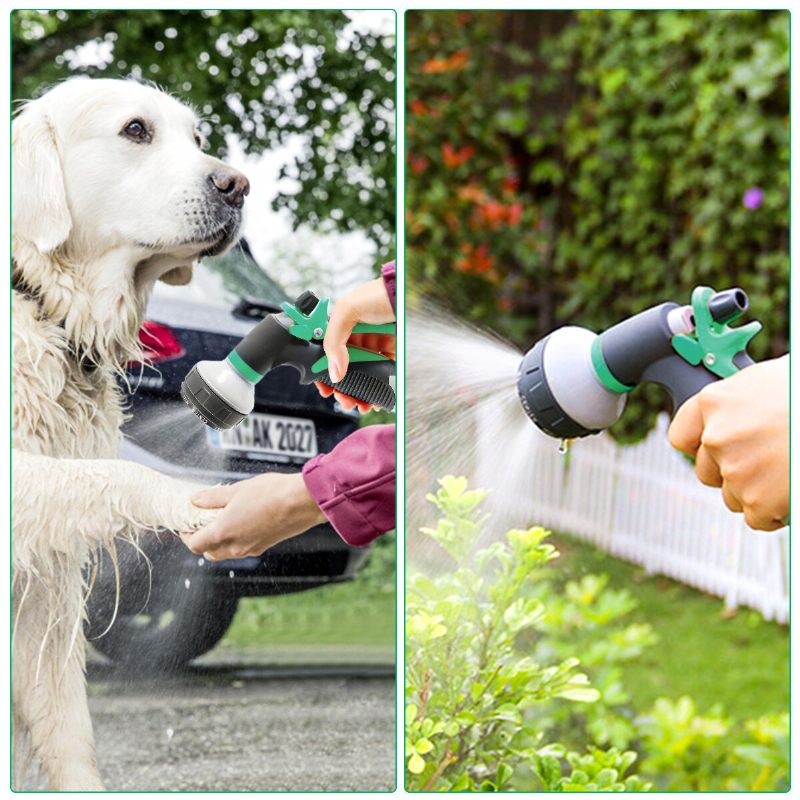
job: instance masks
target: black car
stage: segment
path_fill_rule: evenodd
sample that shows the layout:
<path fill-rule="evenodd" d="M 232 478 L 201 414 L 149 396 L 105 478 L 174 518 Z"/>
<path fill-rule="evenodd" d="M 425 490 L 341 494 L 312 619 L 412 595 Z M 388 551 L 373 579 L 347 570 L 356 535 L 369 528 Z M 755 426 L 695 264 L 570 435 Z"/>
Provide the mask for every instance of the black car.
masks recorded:
<path fill-rule="evenodd" d="M 233 481 L 269 470 L 296 471 L 318 452 L 327 452 L 358 427 L 358 417 L 319 395 L 314 386 L 301 386 L 292 367 L 281 367 L 268 374 L 257 386 L 254 412 L 235 429 L 221 433 L 203 425 L 183 402 L 179 393 L 181 381 L 197 360 L 222 360 L 250 329 L 268 313 L 276 312 L 288 296 L 255 262 L 245 242 L 224 256 L 207 259 L 196 267 L 192 283 L 185 287 L 157 286 L 149 306 L 141 335 L 151 366 L 130 363 L 127 376 L 131 416 L 125 425 L 122 457 L 151 466 L 160 472 L 208 484 Z M 300 591 L 351 578 L 365 560 L 366 550 L 348 547 L 329 525 L 322 525 L 271 549 L 261 557 L 211 563 L 193 554 L 173 534 L 142 534 L 136 547 L 119 541 L 119 583 L 111 559 L 105 553 L 87 574 L 89 586 L 87 634 L 94 647 L 120 665 L 135 668 L 175 669 L 214 647 L 230 625 L 240 597 L 271 595 Z"/>

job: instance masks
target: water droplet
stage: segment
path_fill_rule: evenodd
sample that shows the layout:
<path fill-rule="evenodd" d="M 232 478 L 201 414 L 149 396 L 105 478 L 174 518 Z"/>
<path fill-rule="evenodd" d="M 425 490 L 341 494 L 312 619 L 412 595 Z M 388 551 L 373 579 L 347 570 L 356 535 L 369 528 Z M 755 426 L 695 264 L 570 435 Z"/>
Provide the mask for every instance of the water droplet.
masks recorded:
<path fill-rule="evenodd" d="M 561 439 L 558 449 L 558 453 L 562 455 L 566 455 L 569 449 L 570 443 L 570 439 Z"/>
<path fill-rule="evenodd" d="M 174 734 L 174 730 L 171 728 L 167 728 L 165 732 L 166 734 L 167 739 L 170 740 L 173 738 Z"/>
<path fill-rule="evenodd" d="M 190 588 L 191 580 L 187 578 L 184 583 L 185 584 L 185 588 L 188 589 Z"/>
<path fill-rule="evenodd" d="M 230 571 L 229 572 L 229 578 L 232 579 L 235 577 L 235 574 L 233 570 L 232 570 Z"/>
<path fill-rule="evenodd" d="M 198 559 L 198 566 L 203 566 L 204 562 L 205 564 L 205 559 L 201 557 L 201 558 Z"/>

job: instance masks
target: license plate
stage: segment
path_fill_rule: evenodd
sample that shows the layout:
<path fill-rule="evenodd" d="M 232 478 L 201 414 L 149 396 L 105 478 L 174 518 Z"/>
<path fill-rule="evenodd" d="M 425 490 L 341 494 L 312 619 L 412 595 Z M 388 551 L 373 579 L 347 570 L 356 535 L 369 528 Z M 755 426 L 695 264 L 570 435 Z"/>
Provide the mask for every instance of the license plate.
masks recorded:
<path fill-rule="evenodd" d="M 274 456 L 281 460 L 288 458 L 307 460 L 318 453 L 315 425 L 313 421 L 306 419 L 258 413 L 251 413 L 235 428 L 222 431 L 207 428 L 206 432 L 209 443 L 214 447 L 227 450 Z"/>

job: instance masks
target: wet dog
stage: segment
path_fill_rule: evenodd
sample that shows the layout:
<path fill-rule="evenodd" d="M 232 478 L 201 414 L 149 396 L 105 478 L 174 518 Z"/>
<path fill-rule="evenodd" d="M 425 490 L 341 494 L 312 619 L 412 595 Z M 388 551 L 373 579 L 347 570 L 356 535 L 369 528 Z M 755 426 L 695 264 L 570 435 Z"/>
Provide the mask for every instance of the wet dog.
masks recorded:
<path fill-rule="evenodd" d="M 117 458 L 124 412 L 118 382 L 128 360 L 141 358 L 137 335 L 154 282 L 187 283 L 197 258 L 223 252 L 238 240 L 248 183 L 245 176 L 205 153 L 195 113 L 170 95 L 134 81 L 70 79 L 25 105 L 12 123 L 13 366 L 12 371 L 13 601 L 14 605 L 13 694 L 15 789 L 31 762 L 42 768 L 50 790 L 102 790 L 86 696 L 83 621 L 86 590 L 81 570 L 94 550 L 142 530 L 193 530 L 208 521 L 208 514 L 190 505 L 193 486 Z"/>

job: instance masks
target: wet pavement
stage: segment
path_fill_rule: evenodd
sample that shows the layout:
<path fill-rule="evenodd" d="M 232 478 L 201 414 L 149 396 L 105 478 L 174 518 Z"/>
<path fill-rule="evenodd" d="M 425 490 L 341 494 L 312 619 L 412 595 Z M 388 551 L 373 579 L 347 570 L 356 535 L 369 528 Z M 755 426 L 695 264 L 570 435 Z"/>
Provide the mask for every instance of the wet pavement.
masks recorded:
<path fill-rule="evenodd" d="M 124 675 L 97 660 L 89 660 L 90 707 L 94 723 L 100 769 L 108 790 L 193 791 L 391 791 L 395 784 L 395 683 L 393 667 L 387 663 L 347 663 L 346 658 L 304 659 L 305 663 L 291 664 L 285 658 L 259 659 L 242 654 L 228 653 L 205 660 L 181 675 L 153 677 Z"/>

